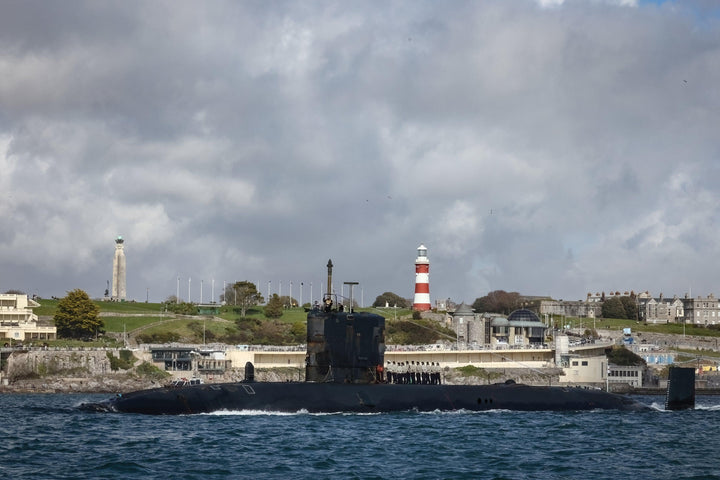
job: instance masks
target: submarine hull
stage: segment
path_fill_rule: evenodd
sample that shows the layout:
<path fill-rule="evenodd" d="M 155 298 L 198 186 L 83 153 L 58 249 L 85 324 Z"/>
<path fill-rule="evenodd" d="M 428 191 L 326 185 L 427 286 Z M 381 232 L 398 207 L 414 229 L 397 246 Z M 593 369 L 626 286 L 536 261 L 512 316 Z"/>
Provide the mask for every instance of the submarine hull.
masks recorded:
<path fill-rule="evenodd" d="M 104 402 L 83 404 L 82 409 L 94 411 L 151 414 L 192 414 L 243 410 L 277 412 L 302 412 L 317 413 L 352 412 L 361 413 L 406 411 L 499 410 L 532 411 L 564 411 L 605 409 L 637 411 L 650 408 L 628 397 L 597 390 L 572 387 L 532 386 L 519 384 L 469 385 L 423 385 L 355 384 L 288 382 L 284 383 L 243 383 L 207 384 L 175 388 L 160 388 L 119 395 Z"/>

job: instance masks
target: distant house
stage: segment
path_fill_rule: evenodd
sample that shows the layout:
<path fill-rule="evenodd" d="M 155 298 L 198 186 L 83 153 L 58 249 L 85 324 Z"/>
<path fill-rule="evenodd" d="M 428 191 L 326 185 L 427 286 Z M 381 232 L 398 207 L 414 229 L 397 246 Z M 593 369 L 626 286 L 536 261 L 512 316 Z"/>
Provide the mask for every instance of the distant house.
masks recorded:
<path fill-rule="evenodd" d="M 684 310 L 684 316 L 685 322 L 697 325 L 711 325 L 720 324 L 720 309 L 718 304 L 718 300 L 712 293 L 706 297 L 700 297 L 692 298 L 687 295 L 682 299 Z"/>
<path fill-rule="evenodd" d="M 55 326 L 46 326 L 38 325 L 38 316 L 33 313 L 32 309 L 41 306 L 24 294 L 0 294 L 0 339 L 10 339 L 14 341 L 28 341 L 53 340 L 57 338 L 57 330 Z"/>
<path fill-rule="evenodd" d="M 663 297 L 662 292 L 658 298 L 653 298 L 646 292 L 638 295 L 637 299 L 638 305 L 638 313 L 640 321 L 656 324 L 676 323 L 684 318 L 685 312 L 683 301 L 676 296 L 671 299 Z"/>

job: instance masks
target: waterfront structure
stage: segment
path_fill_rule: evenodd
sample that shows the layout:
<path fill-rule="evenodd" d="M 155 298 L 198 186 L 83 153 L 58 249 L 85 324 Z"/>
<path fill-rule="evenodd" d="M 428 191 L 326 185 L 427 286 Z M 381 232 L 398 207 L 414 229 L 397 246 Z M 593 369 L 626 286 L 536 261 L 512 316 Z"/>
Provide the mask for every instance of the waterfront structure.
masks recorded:
<path fill-rule="evenodd" d="M 204 347 L 186 346 L 178 346 L 174 345 L 164 346 L 157 345 L 150 347 L 151 360 L 157 367 L 170 373 L 177 372 L 182 375 L 188 375 L 187 371 L 193 374 L 218 375 L 223 373 L 231 368 L 232 361 L 226 358 L 225 350 Z"/>
<path fill-rule="evenodd" d="M 33 313 L 32 308 L 41 306 L 24 294 L 0 294 L 0 338 L 16 341 L 53 340 L 57 338 L 57 331 L 55 326 L 38 326 L 38 316 Z"/>
<path fill-rule="evenodd" d="M 558 366 L 563 367 L 563 374 L 559 378 L 560 383 L 575 384 L 594 384 L 601 385 L 607 382 L 608 363 L 606 355 L 581 356 L 576 354 L 572 355 L 562 355 L 562 360 Z"/>
<path fill-rule="evenodd" d="M 597 355 L 585 356 L 574 354 L 564 357 L 561 365 L 564 373 L 559 379 L 560 383 L 565 383 L 573 385 L 586 384 L 610 387 L 610 385 L 628 385 L 638 388 L 642 387 L 647 378 L 647 367 L 643 365 L 633 366 L 622 366 L 609 364 L 606 355 Z"/>
<path fill-rule="evenodd" d="M 118 236 L 115 241 L 116 245 L 113 263 L 111 299 L 115 301 L 124 301 L 126 298 L 126 263 L 124 251 L 124 240 L 122 236 Z"/>
<path fill-rule="evenodd" d="M 647 367 L 643 365 L 633 366 L 622 366 L 611 364 L 609 366 L 609 375 L 608 380 L 610 384 L 623 384 L 630 385 L 634 387 L 642 387 L 646 376 Z"/>
<path fill-rule="evenodd" d="M 432 309 L 429 292 L 429 260 L 427 256 L 427 248 L 421 244 L 418 248 L 418 255 L 415 261 L 415 286 L 413 306 L 413 310 L 420 311 L 428 311 Z"/>

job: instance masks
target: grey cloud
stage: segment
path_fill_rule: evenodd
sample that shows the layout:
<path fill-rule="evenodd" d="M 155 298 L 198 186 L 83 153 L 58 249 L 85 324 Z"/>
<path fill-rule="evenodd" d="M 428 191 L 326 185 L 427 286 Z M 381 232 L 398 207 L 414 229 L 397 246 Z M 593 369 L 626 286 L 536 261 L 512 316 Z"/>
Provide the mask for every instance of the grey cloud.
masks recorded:
<path fill-rule="evenodd" d="M 544 8 L 536 2 L 454 2 L 452 8 L 433 2 L 310 3 L 282 2 L 193 2 L 53 3 L 5 2 L 0 20 L 0 185 L 4 190 L 0 214 L 15 232 L 0 234 L 0 289 L 21 288 L 55 296 L 78 286 L 100 296 L 110 269 L 114 235 L 126 236 L 130 296 L 158 300 L 175 293 L 177 277 L 215 282 L 245 279 L 273 285 L 314 281 L 317 296 L 328 256 L 333 258 L 341 280 L 362 281 L 366 304 L 386 290 L 411 297 L 415 249 L 422 241 L 430 248 L 432 297 L 471 300 L 495 288 L 573 299 L 606 288 L 684 290 L 690 278 L 698 290 L 718 292 L 714 274 L 704 259 L 717 255 L 716 189 L 720 38 L 717 15 L 701 2 L 660 6 L 617 2 L 561 2 Z"/>

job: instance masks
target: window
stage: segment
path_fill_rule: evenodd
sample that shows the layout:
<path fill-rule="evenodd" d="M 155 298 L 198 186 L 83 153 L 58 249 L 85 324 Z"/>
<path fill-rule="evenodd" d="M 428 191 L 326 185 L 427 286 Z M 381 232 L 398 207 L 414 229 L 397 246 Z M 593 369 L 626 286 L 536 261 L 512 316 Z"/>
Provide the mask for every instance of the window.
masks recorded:
<path fill-rule="evenodd" d="M 582 361 L 582 366 L 588 366 L 588 361 Z"/>

